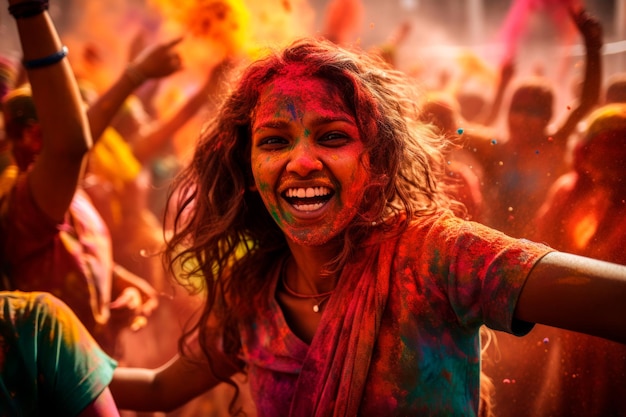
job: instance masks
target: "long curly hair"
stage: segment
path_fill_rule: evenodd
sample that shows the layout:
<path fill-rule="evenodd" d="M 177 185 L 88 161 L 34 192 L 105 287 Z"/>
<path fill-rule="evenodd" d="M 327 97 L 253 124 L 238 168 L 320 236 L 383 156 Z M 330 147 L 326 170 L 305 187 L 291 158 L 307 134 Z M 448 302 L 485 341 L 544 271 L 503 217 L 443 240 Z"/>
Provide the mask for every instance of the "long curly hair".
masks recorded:
<path fill-rule="evenodd" d="M 203 349 L 210 362 L 218 353 L 215 336 L 219 338 L 221 352 L 234 359 L 240 349 L 237 325 L 240 321 L 253 319 L 255 311 L 267 296 L 270 271 L 288 251 L 286 238 L 266 209 L 258 193 L 251 189 L 254 183 L 251 170 L 251 126 L 261 90 L 275 79 L 288 72 L 290 67 L 306 68 L 305 73 L 336 85 L 355 118 L 370 161 L 371 181 L 358 213 L 340 237 L 341 248 L 325 270 L 328 275 L 337 274 L 375 227 L 382 227 L 394 221 L 406 224 L 415 217 L 452 207 L 453 203 L 442 187 L 443 158 L 445 143 L 430 127 L 419 121 L 415 83 L 377 57 L 360 50 L 348 50 L 325 40 L 308 38 L 296 41 L 284 49 L 271 51 L 245 68 L 214 116 L 203 128 L 191 160 L 176 178 L 171 198 L 177 197 L 173 230 L 166 247 L 166 260 L 181 284 L 206 294 L 202 314 L 186 336 L 198 331 Z M 226 376 L 216 375 L 221 380 L 228 382 Z M 217 328 L 208 324 L 218 322 Z M 181 351 L 185 347 L 181 338 Z"/>

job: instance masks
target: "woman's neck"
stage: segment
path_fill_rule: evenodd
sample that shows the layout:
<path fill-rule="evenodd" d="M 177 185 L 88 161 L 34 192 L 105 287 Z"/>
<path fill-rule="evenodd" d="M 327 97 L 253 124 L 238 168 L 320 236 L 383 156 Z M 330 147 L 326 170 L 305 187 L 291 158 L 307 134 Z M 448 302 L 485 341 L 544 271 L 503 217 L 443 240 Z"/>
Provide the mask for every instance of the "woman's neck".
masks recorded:
<path fill-rule="evenodd" d="M 341 249 L 338 244 L 329 243 L 323 246 L 304 246 L 288 241 L 288 243 L 291 254 L 287 261 L 285 273 L 287 281 L 293 289 L 306 294 L 324 293 L 333 289 L 336 282 L 323 274 L 324 267 L 334 258 L 335 258 Z"/>

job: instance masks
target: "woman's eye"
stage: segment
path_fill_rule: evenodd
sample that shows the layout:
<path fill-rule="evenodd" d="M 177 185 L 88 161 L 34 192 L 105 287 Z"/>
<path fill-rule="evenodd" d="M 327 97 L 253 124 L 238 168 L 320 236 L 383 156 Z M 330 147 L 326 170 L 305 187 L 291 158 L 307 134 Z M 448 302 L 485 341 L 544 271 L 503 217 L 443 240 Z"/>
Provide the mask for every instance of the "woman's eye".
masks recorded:
<path fill-rule="evenodd" d="M 347 134 L 340 132 L 331 132 L 321 136 L 318 140 L 325 146 L 332 147 L 337 147 L 342 146 L 349 142 L 351 139 Z"/>
<path fill-rule="evenodd" d="M 271 136 L 262 139 L 258 142 L 258 146 L 260 147 L 271 148 L 277 148 L 283 146 L 288 143 L 287 140 L 281 137 L 277 136 Z"/>

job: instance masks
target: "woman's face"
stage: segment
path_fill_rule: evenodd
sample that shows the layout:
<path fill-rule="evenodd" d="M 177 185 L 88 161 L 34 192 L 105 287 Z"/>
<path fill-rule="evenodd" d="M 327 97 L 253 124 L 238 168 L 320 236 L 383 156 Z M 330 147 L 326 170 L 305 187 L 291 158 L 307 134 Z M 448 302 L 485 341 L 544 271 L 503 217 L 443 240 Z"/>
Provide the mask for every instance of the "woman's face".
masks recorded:
<path fill-rule="evenodd" d="M 256 186 L 267 209 L 287 237 L 294 242 L 306 246 L 322 245 L 342 232 L 354 217 L 361 203 L 369 176 L 369 164 L 354 116 L 348 109 L 335 86 L 321 79 L 304 76 L 282 76 L 263 88 L 252 119 L 252 139 L 251 166 Z"/>

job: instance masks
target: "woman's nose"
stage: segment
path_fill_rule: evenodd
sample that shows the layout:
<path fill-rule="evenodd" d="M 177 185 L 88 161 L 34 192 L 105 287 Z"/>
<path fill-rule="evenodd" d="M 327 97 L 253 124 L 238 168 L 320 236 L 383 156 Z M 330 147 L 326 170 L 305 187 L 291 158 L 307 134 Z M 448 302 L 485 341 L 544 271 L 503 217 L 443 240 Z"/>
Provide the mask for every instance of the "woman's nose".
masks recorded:
<path fill-rule="evenodd" d="M 302 177 L 305 177 L 313 172 L 322 170 L 323 164 L 312 147 L 302 143 L 297 143 L 293 148 L 290 155 L 290 159 L 286 167 L 287 171 L 295 173 Z"/>

